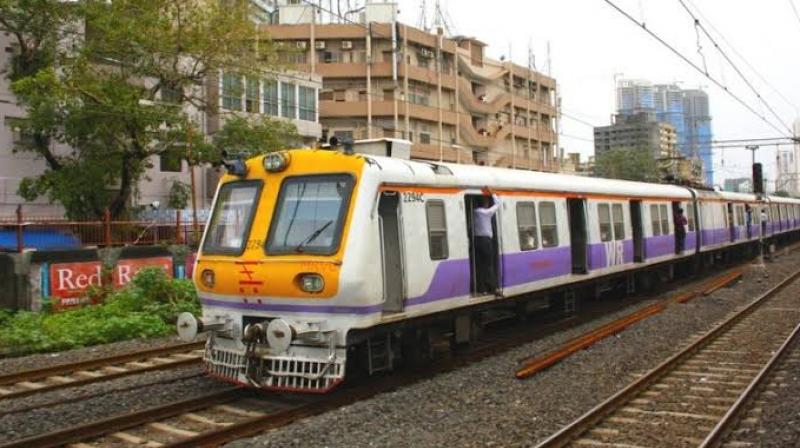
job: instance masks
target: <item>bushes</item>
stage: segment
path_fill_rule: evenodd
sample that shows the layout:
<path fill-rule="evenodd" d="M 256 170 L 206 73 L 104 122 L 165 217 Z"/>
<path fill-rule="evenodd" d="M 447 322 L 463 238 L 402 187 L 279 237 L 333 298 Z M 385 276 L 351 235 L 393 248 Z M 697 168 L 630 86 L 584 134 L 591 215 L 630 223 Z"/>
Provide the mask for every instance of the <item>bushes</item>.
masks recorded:
<path fill-rule="evenodd" d="M 118 291 L 97 288 L 89 292 L 105 298 L 102 304 L 57 313 L 9 312 L 0 310 L 0 352 L 12 352 L 16 354 L 61 350 L 136 338 L 145 338 L 168 335 L 175 332 L 174 323 L 178 314 L 184 311 L 200 314 L 200 306 L 193 284 L 187 280 L 175 280 L 168 277 L 161 268 L 145 268 L 140 271 L 128 286 Z"/>

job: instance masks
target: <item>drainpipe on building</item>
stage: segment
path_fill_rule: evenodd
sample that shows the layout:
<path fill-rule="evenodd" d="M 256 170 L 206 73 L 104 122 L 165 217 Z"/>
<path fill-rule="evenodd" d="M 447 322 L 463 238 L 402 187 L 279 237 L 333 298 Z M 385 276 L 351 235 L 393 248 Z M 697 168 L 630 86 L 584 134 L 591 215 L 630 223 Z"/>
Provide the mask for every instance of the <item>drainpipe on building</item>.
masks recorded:
<path fill-rule="evenodd" d="M 408 68 L 408 57 L 407 53 L 408 45 L 408 30 L 406 25 L 403 25 L 403 61 L 402 61 L 404 68 L 404 95 L 403 93 L 404 111 L 405 139 L 410 140 L 410 121 L 409 112 L 410 108 L 409 103 L 410 103 L 408 93 L 409 89 Z"/>
<path fill-rule="evenodd" d="M 516 169 L 516 138 L 514 133 L 515 117 L 515 98 L 514 75 L 514 67 L 512 57 L 512 46 L 509 42 L 509 59 L 508 63 L 509 77 L 510 103 L 510 114 L 509 121 L 511 142 L 512 144 L 512 168 Z"/>
<path fill-rule="evenodd" d="M 367 105 L 367 139 L 372 139 L 372 90 L 371 69 L 372 59 L 371 36 L 371 30 L 372 22 L 367 23 L 366 36 L 366 61 Z"/>
<path fill-rule="evenodd" d="M 442 98 L 442 78 L 441 67 L 443 30 L 440 26 L 437 30 L 436 67 L 437 77 L 437 98 L 438 120 L 438 133 L 439 161 L 443 162 L 443 121 Z"/>
<path fill-rule="evenodd" d="M 397 53 L 398 49 L 397 47 L 398 41 L 397 37 L 398 33 L 397 25 L 397 21 L 393 18 L 391 26 L 392 66 L 393 94 L 393 129 L 394 137 L 397 137 L 396 133 L 398 132 L 399 128 L 398 94 L 399 93 L 398 72 L 398 62 Z"/>

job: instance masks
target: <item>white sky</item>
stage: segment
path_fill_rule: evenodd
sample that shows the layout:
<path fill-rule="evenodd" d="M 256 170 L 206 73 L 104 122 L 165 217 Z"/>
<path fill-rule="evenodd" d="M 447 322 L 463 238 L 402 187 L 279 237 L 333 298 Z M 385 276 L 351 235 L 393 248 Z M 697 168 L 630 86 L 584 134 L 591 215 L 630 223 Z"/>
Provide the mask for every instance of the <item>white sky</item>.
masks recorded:
<path fill-rule="evenodd" d="M 490 0 L 442 0 L 442 5 L 452 19 L 451 25 L 457 34 L 472 35 L 489 44 L 488 54 L 493 57 L 508 56 L 510 45 L 512 60 L 526 66 L 529 42 L 535 54 L 537 69 L 546 71 L 548 40 L 551 48 L 552 74 L 558 81 L 564 112 L 596 125 L 607 125 L 614 110 L 614 76 L 649 80 L 655 83 L 679 82 L 684 88 L 705 87 L 710 97 L 714 139 L 773 137 L 781 135 L 726 94 L 602 0 Z M 704 36 L 700 42 L 709 73 L 784 131 L 797 118 L 800 105 L 800 19 L 795 16 L 789 2 L 793 1 L 800 9 L 800 0 L 686 0 L 689 7 L 702 14 L 700 20 L 770 105 L 776 110 L 785 125 L 777 122 Z M 612 0 L 700 66 L 704 63 L 697 49 L 697 38 L 693 21 L 677 0 Z M 715 182 L 721 185 L 724 178 L 750 176 L 750 152 L 743 149 L 715 149 Z M 565 117 L 561 120 L 562 130 L 561 145 L 568 152 L 580 152 L 585 156 L 593 153 L 592 128 Z M 399 0 L 402 21 L 417 26 L 422 0 Z M 767 177 L 774 179 L 775 146 L 758 151 L 757 157 L 765 166 Z M 789 104 L 764 83 L 731 49 L 731 45 L 773 86 L 789 100 Z M 714 33 L 714 27 L 730 44 Z M 427 0 L 429 11 L 435 2 Z"/>

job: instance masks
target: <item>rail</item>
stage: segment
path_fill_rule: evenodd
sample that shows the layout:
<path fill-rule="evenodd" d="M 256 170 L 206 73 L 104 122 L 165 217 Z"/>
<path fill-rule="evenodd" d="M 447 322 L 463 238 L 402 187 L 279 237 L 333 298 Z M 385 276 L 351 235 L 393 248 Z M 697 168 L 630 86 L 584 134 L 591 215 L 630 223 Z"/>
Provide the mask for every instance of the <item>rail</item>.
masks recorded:
<path fill-rule="evenodd" d="M 595 407 L 539 444 L 537 448 L 563 447 L 568 445 L 597 426 L 636 397 L 656 384 L 669 373 L 691 359 L 698 352 L 731 329 L 737 324 L 749 316 L 763 304 L 800 278 L 800 269 L 783 280 L 777 285 L 761 295 L 741 310 L 716 326 L 697 340 L 608 399 Z M 727 415 L 734 411 L 728 411 L 722 419 L 721 427 L 727 426 L 732 418 Z M 754 387 L 752 383 L 743 394 L 748 394 Z M 736 407 L 745 398 L 741 398 L 733 405 Z M 763 378 L 760 374 L 756 379 Z"/>

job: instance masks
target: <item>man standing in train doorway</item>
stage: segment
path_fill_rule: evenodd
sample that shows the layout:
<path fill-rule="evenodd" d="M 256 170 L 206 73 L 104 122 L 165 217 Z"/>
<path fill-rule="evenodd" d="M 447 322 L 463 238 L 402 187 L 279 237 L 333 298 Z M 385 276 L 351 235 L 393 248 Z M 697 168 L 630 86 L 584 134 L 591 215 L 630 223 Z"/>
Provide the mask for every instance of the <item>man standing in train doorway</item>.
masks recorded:
<path fill-rule="evenodd" d="M 473 209 L 473 222 L 474 240 L 476 260 L 475 269 L 477 279 L 476 292 L 480 294 L 499 294 L 494 254 L 493 233 L 492 220 L 500 205 L 500 198 L 487 187 L 484 187 L 480 205 Z"/>
<path fill-rule="evenodd" d="M 674 217 L 675 234 L 676 240 L 676 245 L 675 252 L 679 255 L 683 253 L 684 249 L 687 230 L 686 228 L 688 223 L 686 216 L 684 215 L 684 211 L 681 207 L 677 207 Z"/>

